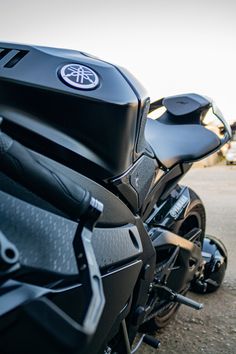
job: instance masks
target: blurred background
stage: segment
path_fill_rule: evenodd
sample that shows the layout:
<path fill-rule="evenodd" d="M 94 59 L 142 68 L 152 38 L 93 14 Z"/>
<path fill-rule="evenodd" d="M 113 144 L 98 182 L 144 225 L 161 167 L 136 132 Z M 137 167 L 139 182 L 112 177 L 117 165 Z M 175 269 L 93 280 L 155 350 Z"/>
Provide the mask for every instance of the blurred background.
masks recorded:
<path fill-rule="evenodd" d="M 148 91 L 152 100 L 165 96 L 188 92 L 194 92 L 213 97 L 229 121 L 236 120 L 235 92 L 236 88 L 236 72 L 235 68 L 236 60 L 236 2 L 232 0 L 135 0 L 85 0 L 42 0 L 38 1 L 30 0 L 0 0 L 1 17 L 0 22 L 0 40 L 4 41 L 28 43 L 48 46 L 63 47 L 84 51 L 116 64 L 126 67 L 141 81 Z"/>

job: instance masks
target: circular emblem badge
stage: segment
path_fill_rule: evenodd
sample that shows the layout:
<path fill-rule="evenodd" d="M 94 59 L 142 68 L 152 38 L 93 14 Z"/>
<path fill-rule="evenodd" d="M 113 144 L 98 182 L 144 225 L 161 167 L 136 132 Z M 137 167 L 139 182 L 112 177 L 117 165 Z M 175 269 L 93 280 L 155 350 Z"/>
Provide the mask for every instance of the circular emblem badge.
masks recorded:
<path fill-rule="evenodd" d="M 83 65 L 79 64 L 68 64 L 64 66 L 63 66 L 60 71 L 60 76 L 62 80 L 63 81 L 73 87 L 79 89 L 93 89 L 97 87 L 99 83 L 99 79 L 97 74 L 91 69 Z"/>

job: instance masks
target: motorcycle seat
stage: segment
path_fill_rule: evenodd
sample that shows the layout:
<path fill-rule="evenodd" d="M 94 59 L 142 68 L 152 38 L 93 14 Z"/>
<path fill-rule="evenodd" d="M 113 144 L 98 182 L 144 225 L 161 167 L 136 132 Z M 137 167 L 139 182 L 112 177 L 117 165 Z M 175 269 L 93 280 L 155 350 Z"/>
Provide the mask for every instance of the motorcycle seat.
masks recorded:
<path fill-rule="evenodd" d="M 177 164 L 190 162 L 194 162 L 206 156 L 218 148 L 221 143 L 217 135 L 200 124 L 184 124 L 183 120 L 179 125 L 178 121 L 174 124 L 167 123 L 168 120 L 166 119 L 170 112 L 166 112 L 160 119 L 155 120 L 148 118 L 145 129 L 145 137 L 147 141 L 151 146 L 157 158 L 166 168 L 170 168 Z"/>

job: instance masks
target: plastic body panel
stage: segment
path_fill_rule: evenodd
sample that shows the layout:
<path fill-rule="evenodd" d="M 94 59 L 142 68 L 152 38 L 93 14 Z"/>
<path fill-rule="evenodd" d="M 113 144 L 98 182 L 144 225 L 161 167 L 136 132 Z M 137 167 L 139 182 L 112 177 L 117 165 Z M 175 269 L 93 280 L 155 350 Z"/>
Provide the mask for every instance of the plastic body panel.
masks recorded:
<path fill-rule="evenodd" d="M 7 218 L 3 215 L 1 224 L 10 239 L 12 236 L 9 227 L 4 228 L 7 222 L 12 224 L 10 214 L 18 210 L 16 223 L 17 227 L 25 225 L 28 235 L 22 230 L 22 244 L 17 246 L 21 249 L 21 257 L 25 255 L 24 267 L 32 272 L 33 282 L 37 282 L 37 286 L 48 279 L 49 273 L 65 280 L 75 280 L 78 286 L 65 287 L 59 282 L 59 287 L 51 293 L 49 298 L 43 297 L 29 303 L 22 307 L 12 311 L 10 317 L 14 321 L 10 331 L 1 331 L 1 348 L 7 348 L 6 354 L 15 351 L 33 352 L 40 353 L 49 348 L 51 353 L 71 353 L 79 346 L 78 336 L 73 335 L 70 329 L 75 322 L 79 321 L 84 309 L 84 289 L 78 285 L 78 274 L 68 251 L 72 249 L 71 244 L 72 238 L 69 231 L 73 229 L 75 223 L 33 206 L 26 207 L 26 203 L 10 195 L 4 202 L 13 201 L 14 206 L 10 207 L 1 202 L 3 214 L 7 212 Z M 91 342 L 91 348 L 86 352 L 95 353 L 107 338 L 108 333 L 119 325 L 120 317 L 125 316 L 130 309 L 129 302 L 133 295 L 134 287 L 141 274 L 141 267 L 148 262 L 150 271 L 149 278 L 145 279 L 148 285 L 152 279 L 155 262 L 155 253 L 149 238 L 140 219 L 134 218 L 135 224 L 114 228 L 96 228 L 93 235 L 93 244 L 98 262 L 103 272 L 103 283 L 106 300 L 106 305 L 95 336 Z M 58 321 L 53 311 L 55 308 L 71 327 L 63 327 L 63 323 Z M 46 221 L 44 227 L 41 223 L 42 219 L 42 213 L 46 214 L 51 221 L 51 225 Z M 66 274 L 62 272 L 68 266 L 67 261 L 69 261 L 69 269 L 75 271 L 70 274 Z M 33 273 L 39 265 L 43 276 L 39 277 L 37 272 Z M 2 330 L 9 321 L 2 317 Z M 46 270 L 46 259 L 48 255 L 51 259 Z M 59 228 L 64 233 L 64 237 L 56 232 Z M 31 237 L 31 245 L 24 242 Z M 37 257 L 32 253 L 33 249 L 37 250 Z M 144 298 L 143 301 L 139 300 L 140 306 L 145 304 Z M 28 340 L 25 342 L 25 333 L 28 333 Z M 49 317 L 51 321 L 45 321 L 45 317 Z M 5 198 L 6 194 L 2 192 L 0 194 Z M 37 230 L 32 230 L 33 223 Z M 40 343 L 36 349 L 35 342 Z M 38 263 L 32 265 L 31 261 Z M 134 292 L 138 295 L 137 288 Z M 29 256 L 29 248 L 32 256 Z M 58 224 L 53 226 L 54 221 Z M 43 250 L 40 255 L 39 249 Z M 14 335 L 15 341 L 11 340 Z M 16 239 L 20 240 L 19 235 Z M 65 227 L 67 223 L 67 231 Z"/>
<path fill-rule="evenodd" d="M 136 212 L 141 208 L 146 197 L 154 185 L 155 181 L 155 177 L 158 172 L 158 165 L 156 160 L 148 156 L 143 155 L 138 159 L 128 171 L 121 176 L 111 181 L 113 187 L 115 187 L 130 206 L 133 211 Z"/>
<path fill-rule="evenodd" d="M 57 170 L 62 171 L 65 175 L 69 176 L 71 180 L 87 189 L 97 198 L 104 204 L 104 211 L 98 223 L 99 227 L 111 227 L 122 226 L 130 223 L 134 223 L 135 218 L 127 206 L 117 197 L 106 189 L 100 185 L 84 176 L 64 167 L 55 163 L 50 165 Z M 58 215 L 64 216 L 66 215 L 54 207 L 49 203 L 32 193 L 25 188 L 14 182 L 5 175 L 0 172 L 0 182 L 1 190 L 5 192 L 15 196 L 20 199 L 33 204 L 34 205 L 54 213 Z M 52 161 L 47 159 L 43 163 L 47 166 L 45 162 Z"/>
<path fill-rule="evenodd" d="M 0 192 L 0 228 L 7 236 L 9 240 L 15 244 L 20 253 L 20 260 L 22 265 L 33 268 L 55 273 L 60 273 L 60 276 L 76 276 L 78 272 L 76 261 L 72 244 L 77 227 L 77 223 L 32 205 L 1 191 Z M 123 226 L 100 228 L 98 227 L 94 229 L 92 242 L 99 267 L 102 268 L 112 266 L 118 263 L 123 263 L 130 259 L 137 257 L 141 254 L 143 250 L 137 227 L 133 224 L 128 224 Z"/>
<path fill-rule="evenodd" d="M 103 343 L 107 339 L 107 334 L 110 330 L 118 313 L 121 313 L 123 309 L 126 305 L 132 293 L 142 265 L 142 261 L 137 261 L 115 270 L 108 274 L 103 276 L 104 293 L 107 300 L 103 314 L 95 335 L 90 343 L 87 343 L 86 350 L 81 352 L 80 347 L 80 338 L 75 330 L 79 315 L 83 312 L 84 300 L 84 290 L 82 286 L 72 287 L 69 289 L 58 291 L 51 295 L 51 301 L 44 297 L 34 302 L 28 303 L 12 312 L 8 319 L 2 317 L 1 329 L 8 329 L 9 321 L 11 322 L 11 331 L 7 330 L 2 330 L 0 336 L 0 350 L 7 354 L 20 353 L 30 354 L 33 352 L 38 354 L 50 352 L 52 354 L 70 354 L 78 352 L 84 354 L 90 353 L 96 354 Z M 46 306 L 41 306 L 48 303 L 52 305 L 52 310 L 57 309 L 66 322 L 66 325 L 63 324 L 52 311 L 48 312 Z M 45 321 L 45 318 L 50 318 L 50 321 Z"/>
<path fill-rule="evenodd" d="M 45 123 L 45 132 L 47 126 L 58 129 L 64 136 L 64 147 L 70 146 L 67 138 L 79 143 L 78 150 L 88 150 L 93 157 L 93 163 L 104 170 L 103 175 L 119 175 L 131 165 L 135 156 L 135 146 L 139 129 L 139 113 L 142 101 L 146 99 L 145 92 L 138 87 L 135 92 L 130 82 L 121 71 L 112 65 L 97 59 L 89 57 L 80 52 L 61 49 L 44 48 L 4 43 L 0 43 L 0 48 L 12 49 L 6 57 L 9 61 L 15 54 L 17 50 L 26 52 L 25 56 L 11 68 L 6 67 L 6 58 L 0 59 L 0 115 L 9 120 L 13 114 L 18 113 L 17 124 L 32 129 L 34 122 Z M 82 90 L 71 87 L 62 82 L 59 77 L 60 68 L 65 65 L 76 63 L 87 66 L 96 72 L 99 78 L 99 86 L 92 90 Z M 51 135 L 51 140 L 58 144 L 57 135 Z M 31 118 L 26 125 L 24 120 L 25 116 Z M 78 151 L 78 161 L 81 156 Z M 40 134 L 44 137 L 44 130 Z M 86 158 L 90 160 L 89 154 Z"/>
<path fill-rule="evenodd" d="M 45 166 L 49 166 L 56 171 L 61 172 L 71 179 L 74 182 L 78 184 L 85 189 L 91 192 L 94 197 L 103 203 L 104 207 L 103 213 L 99 219 L 98 224 L 101 227 L 108 227 L 121 226 L 130 223 L 134 223 L 134 216 L 130 210 L 116 195 L 112 193 L 107 189 L 102 186 L 91 179 L 79 173 L 40 154 L 31 151 L 31 152 L 39 162 Z"/>

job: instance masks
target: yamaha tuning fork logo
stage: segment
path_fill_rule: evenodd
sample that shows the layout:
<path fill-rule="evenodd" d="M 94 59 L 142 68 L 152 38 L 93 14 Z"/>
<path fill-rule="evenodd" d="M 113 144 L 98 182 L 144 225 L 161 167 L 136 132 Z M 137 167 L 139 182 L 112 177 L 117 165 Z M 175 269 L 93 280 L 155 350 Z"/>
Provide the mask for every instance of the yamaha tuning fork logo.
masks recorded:
<path fill-rule="evenodd" d="M 62 81 L 75 88 L 80 89 L 94 89 L 98 86 L 99 82 L 99 78 L 97 74 L 91 69 L 83 65 L 79 64 L 68 64 L 64 66 L 63 66 L 60 71 L 60 77 Z"/>

